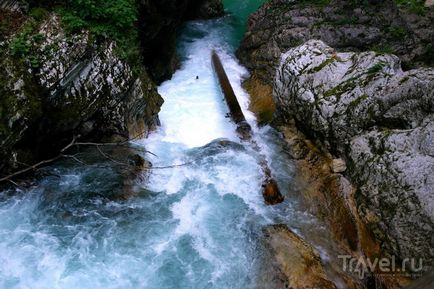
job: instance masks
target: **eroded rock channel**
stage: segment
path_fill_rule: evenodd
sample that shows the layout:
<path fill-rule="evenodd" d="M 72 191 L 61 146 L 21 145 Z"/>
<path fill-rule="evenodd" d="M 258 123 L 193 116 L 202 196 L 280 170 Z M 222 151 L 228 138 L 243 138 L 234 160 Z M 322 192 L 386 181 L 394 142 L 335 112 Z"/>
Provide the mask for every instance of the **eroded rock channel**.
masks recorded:
<path fill-rule="evenodd" d="M 0 288 L 220 288 L 403 288 L 412 282 L 414 288 L 431 288 L 434 239 L 434 123 L 433 14 L 431 1 L 411 6 L 401 1 L 239 1 L 236 6 L 232 1 L 68 1 L 2 1 L 0 8 L 0 60 L 3 65 L 0 74 L 0 135 L 2 176 L 30 166 L 27 173 L 5 179 L 0 192 Z M 408 258 L 410 267 L 403 272 L 359 262 L 392 260 L 399 264 Z M 77 8 L 95 9 L 89 14 Z M 220 57 L 212 62 L 212 51 Z"/>

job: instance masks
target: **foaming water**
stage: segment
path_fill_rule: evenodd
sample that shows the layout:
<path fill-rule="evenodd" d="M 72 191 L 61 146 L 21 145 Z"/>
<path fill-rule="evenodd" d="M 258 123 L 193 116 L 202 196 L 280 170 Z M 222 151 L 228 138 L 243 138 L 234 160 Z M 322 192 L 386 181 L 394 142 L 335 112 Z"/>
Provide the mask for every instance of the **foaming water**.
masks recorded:
<path fill-rule="evenodd" d="M 308 213 L 296 211 L 294 199 L 290 197 L 292 168 L 290 160 L 285 155 L 276 133 L 269 127 L 259 129 L 255 125 L 255 117 L 247 110 L 249 97 L 240 85 L 247 72 L 236 60 L 229 40 L 232 30 L 230 16 L 221 19 L 189 23 L 180 37 L 179 50 L 183 60 L 181 69 L 174 74 L 172 79 L 162 84 L 158 90 L 165 100 L 160 116 L 162 126 L 145 140 L 137 141 L 134 146 L 152 151 L 156 156 L 146 155 L 155 167 L 146 183 L 138 181 L 134 196 L 124 201 L 111 198 L 112 194 L 123 189 L 121 179 L 114 169 L 107 167 L 62 164 L 45 169 L 36 184 L 31 189 L 0 192 L 0 288 L 235 288 L 255 288 L 259 268 L 263 255 L 261 240 L 263 226 L 272 223 L 286 223 L 296 230 L 310 226 L 319 231 L 320 227 Z M 241 143 L 234 132 L 236 126 L 225 116 L 228 112 L 211 67 L 210 52 L 215 48 L 220 55 L 247 119 L 254 129 L 258 142 L 269 161 L 282 191 L 287 197 L 284 203 L 271 207 L 265 205 L 260 190 L 262 176 L 257 154 L 247 143 Z M 177 165 L 171 169 L 162 167 Z"/>
<path fill-rule="evenodd" d="M 160 114 L 161 123 L 160 134 L 156 137 L 163 141 L 181 144 L 191 147 L 202 146 L 217 138 L 222 137 L 232 140 L 238 139 L 235 133 L 235 127 L 226 115 L 228 111 L 220 93 L 218 84 L 215 78 L 210 59 L 211 49 L 216 49 L 219 53 L 231 78 L 234 88 L 248 120 L 254 121 L 254 116 L 246 109 L 248 104 L 248 96 L 240 86 L 241 78 L 248 72 L 238 64 L 233 55 L 229 54 L 231 47 L 226 44 L 230 27 L 223 18 L 218 20 L 205 22 L 195 22 L 188 25 L 180 38 L 179 52 L 183 57 L 183 63 L 181 69 L 174 74 L 171 80 L 163 83 L 159 89 L 159 93 L 164 97 L 165 103 Z"/>
<path fill-rule="evenodd" d="M 185 272 L 178 272 L 177 281 L 188 275 L 184 288 L 254 288 L 258 263 L 259 239 L 263 225 L 270 222 L 267 209 L 264 204 L 260 190 L 262 176 L 255 152 L 246 144 L 241 144 L 235 132 L 236 127 L 227 116 L 228 111 L 212 68 L 210 56 L 212 49 L 218 50 L 247 119 L 254 125 L 255 121 L 254 116 L 248 110 L 248 96 L 241 87 L 241 79 L 246 76 L 247 71 L 237 62 L 225 38 L 230 27 L 225 19 L 204 22 L 194 22 L 189 24 L 180 38 L 179 51 L 183 57 L 182 67 L 173 76 L 171 80 L 162 84 L 158 90 L 165 100 L 160 114 L 161 128 L 147 139 L 139 143 L 158 156 L 150 156 L 154 166 L 159 167 L 171 164 L 188 164 L 169 170 L 153 170 L 148 185 L 148 189 L 167 195 L 179 196 L 179 200 L 169 206 L 176 225 L 156 247 L 157 259 L 164 258 L 174 259 L 173 250 L 182 252 L 180 267 L 185 268 Z M 164 268 L 164 276 L 168 273 Z M 188 256 L 188 260 L 182 259 Z"/>

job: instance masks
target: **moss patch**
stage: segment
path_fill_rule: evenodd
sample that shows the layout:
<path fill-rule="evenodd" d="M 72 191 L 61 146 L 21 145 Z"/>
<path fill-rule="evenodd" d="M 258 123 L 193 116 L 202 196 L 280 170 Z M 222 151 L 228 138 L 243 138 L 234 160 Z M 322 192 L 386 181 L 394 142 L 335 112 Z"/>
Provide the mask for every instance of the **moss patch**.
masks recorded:
<path fill-rule="evenodd" d="M 324 97 L 329 98 L 327 97 L 335 96 L 337 101 L 339 101 L 341 96 L 341 95 L 354 89 L 357 86 L 356 79 L 358 79 L 353 77 L 342 83 L 325 92 L 324 93 Z"/>
<path fill-rule="evenodd" d="M 323 62 L 318 66 L 312 69 L 311 72 L 318 72 L 327 66 L 335 61 L 335 58 L 331 57 L 333 58 L 329 58 Z"/>
<path fill-rule="evenodd" d="M 413 13 L 420 14 L 418 15 L 423 15 L 426 13 L 427 9 L 425 6 L 425 0 L 394 0 L 394 1 L 398 6 L 399 7 L 406 9 Z"/>
<path fill-rule="evenodd" d="M 353 111 L 356 107 L 360 105 L 363 101 L 369 98 L 369 96 L 365 94 L 363 95 L 362 95 L 357 98 L 349 103 L 347 110 L 347 112 Z"/>

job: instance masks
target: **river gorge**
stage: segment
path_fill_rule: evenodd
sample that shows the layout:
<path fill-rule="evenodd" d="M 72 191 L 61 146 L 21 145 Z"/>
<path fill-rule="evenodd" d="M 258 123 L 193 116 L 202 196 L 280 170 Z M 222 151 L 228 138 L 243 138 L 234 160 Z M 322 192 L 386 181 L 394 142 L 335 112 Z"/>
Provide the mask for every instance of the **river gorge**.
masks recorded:
<path fill-rule="evenodd" d="M 158 42 L 142 45 L 147 72 L 130 67 L 117 54 L 113 44 L 90 40 L 85 33 L 64 42 L 57 15 L 50 14 L 42 29 L 48 30 L 45 41 L 66 55 L 53 60 L 43 58 L 36 74 L 38 94 L 49 92 L 41 114 L 22 109 L 17 102 L 18 111 L 6 116 L 11 129 L 20 128 L 16 142 L 2 141 L 4 155 L 12 155 L 4 172 L 9 172 L 31 154 L 53 157 L 52 151 L 61 151 L 61 156 L 17 179 L 13 178 L 0 190 L 0 288 L 258 288 L 403 288 L 415 278 L 422 277 L 421 268 L 413 268 L 414 276 L 385 274 L 378 267 L 347 270 L 342 258 L 389 258 L 415 256 L 424 260 L 424 274 L 433 258 L 433 201 L 434 141 L 433 102 L 434 68 L 414 66 L 403 71 L 397 56 L 344 47 L 315 35 L 297 43 L 296 37 L 308 37 L 280 18 L 286 2 L 249 0 L 237 1 L 224 0 L 225 13 L 206 17 L 187 16 L 181 21 L 172 16 L 164 23 L 177 22 L 175 53 L 165 58 L 146 58 L 148 52 L 158 53 Z M 247 122 L 252 128 L 254 144 L 240 139 L 221 90 L 210 59 L 213 49 L 219 55 Z M 4 52 L 3 95 L 28 94 L 27 78 L 17 81 L 13 63 Z M 260 164 L 264 157 L 284 198 L 283 202 L 267 206 L 262 195 L 263 171 Z M 304 6 L 288 10 L 307 15 L 290 15 L 294 25 L 306 26 L 314 13 Z M 260 109 L 270 110 L 272 102 L 273 121 L 263 120 Z M 281 43 L 281 34 L 291 38 L 291 46 Z M 162 55 L 171 50 L 169 40 L 161 49 Z M 270 41 L 268 29 L 279 31 Z M 410 61 L 406 51 L 400 50 L 403 60 Z M 398 212 L 406 211 L 411 218 L 407 219 Z M 67 109 L 77 109 L 77 113 L 66 114 Z M 326 44 L 338 46 L 342 50 L 336 51 Z M 40 106 L 28 101 L 26 107 Z M 53 136 L 62 141 L 54 145 Z M 27 123 L 37 113 L 36 121 Z"/>

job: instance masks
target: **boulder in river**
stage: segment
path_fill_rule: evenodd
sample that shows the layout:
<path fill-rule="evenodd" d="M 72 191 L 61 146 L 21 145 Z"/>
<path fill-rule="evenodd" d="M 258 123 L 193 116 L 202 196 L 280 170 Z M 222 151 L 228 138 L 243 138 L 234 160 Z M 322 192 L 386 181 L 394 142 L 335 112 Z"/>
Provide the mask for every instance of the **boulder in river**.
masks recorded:
<path fill-rule="evenodd" d="M 262 193 L 266 204 L 270 205 L 274 205 L 280 203 L 284 201 L 284 198 L 279 189 L 277 183 L 274 179 L 270 178 L 270 179 L 265 180 L 263 184 Z"/>

